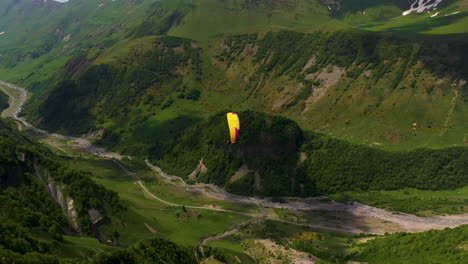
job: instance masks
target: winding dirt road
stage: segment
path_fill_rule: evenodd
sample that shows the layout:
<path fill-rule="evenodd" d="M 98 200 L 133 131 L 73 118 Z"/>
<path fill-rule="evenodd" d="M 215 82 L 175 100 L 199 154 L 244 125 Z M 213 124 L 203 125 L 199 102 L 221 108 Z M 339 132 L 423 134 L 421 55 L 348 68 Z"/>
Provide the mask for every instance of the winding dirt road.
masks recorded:
<path fill-rule="evenodd" d="M 223 212 L 241 215 L 246 216 L 253 217 L 257 219 L 262 218 L 265 220 L 269 220 L 274 221 L 311 228 L 324 230 L 329 231 L 349 233 L 366 233 L 365 231 L 354 228 L 334 228 L 321 225 L 315 225 L 300 223 L 293 222 L 275 218 L 269 216 L 264 214 L 253 214 L 247 213 L 215 207 L 207 206 L 194 206 L 178 204 L 173 203 L 162 199 L 151 192 L 142 182 L 136 173 L 129 171 L 121 164 L 114 160 L 114 161 L 126 174 L 134 179 L 136 183 L 140 186 L 144 193 L 153 199 L 170 206 L 180 207 L 185 206 L 186 208 L 207 210 L 214 211 Z M 379 233 L 371 233 L 374 234 L 381 234 Z"/>
<path fill-rule="evenodd" d="M 216 185 L 199 183 L 194 185 L 187 184 L 181 177 L 169 175 L 160 168 L 150 163 L 146 160 L 147 165 L 158 175 L 167 182 L 185 188 L 190 191 L 202 193 L 206 196 L 214 199 L 227 201 L 239 204 L 243 204 L 256 205 L 260 207 L 288 209 L 289 210 L 343 212 L 359 217 L 371 217 L 398 224 L 401 227 L 396 231 L 419 232 L 434 229 L 442 229 L 446 227 L 454 227 L 468 223 L 468 214 L 430 217 L 419 217 L 414 215 L 402 213 L 397 214 L 381 209 L 355 202 L 351 203 L 340 203 L 332 201 L 324 202 L 325 197 L 320 197 L 300 198 L 294 197 L 284 198 L 289 202 L 285 203 L 277 203 L 273 202 L 269 199 L 264 199 L 253 197 L 242 196 L 229 193 Z M 355 233 L 370 233 L 349 225 L 347 228 L 326 228 L 336 231 L 342 231 Z M 303 224 L 276 219 L 278 221 L 298 225 L 308 226 L 307 224 Z M 380 234 L 388 231 L 370 232 L 376 234 Z"/>
<path fill-rule="evenodd" d="M 268 199 L 242 196 L 231 194 L 219 187 L 211 184 L 201 184 L 189 185 L 181 177 L 168 175 L 160 168 L 146 161 L 148 167 L 154 171 L 157 176 L 170 183 L 192 192 L 198 192 L 212 199 L 223 200 L 239 204 L 255 205 L 261 208 L 280 208 L 295 211 L 305 211 L 328 212 L 336 214 L 346 214 L 357 218 L 353 223 L 348 223 L 346 217 L 340 222 L 326 221 L 317 225 L 287 221 L 275 218 L 265 214 L 253 214 L 207 206 L 196 206 L 184 205 L 188 208 L 216 211 L 237 214 L 256 218 L 265 217 L 270 220 L 290 224 L 324 230 L 351 233 L 364 233 L 381 234 L 385 232 L 419 232 L 434 229 L 442 229 L 446 227 L 454 227 L 468 223 L 468 214 L 431 217 L 419 217 L 408 214 L 396 214 L 377 208 L 357 203 L 342 204 L 333 201 L 325 202 L 324 197 L 300 198 L 286 198 L 288 203 L 275 203 Z M 24 118 L 18 117 L 27 98 L 26 90 L 0 80 L 0 90 L 10 96 L 10 107 L 3 112 L 1 116 L 13 118 L 25 126 L 44 136 L 52 137 L 74 142 L 77 147 L 86 152 L 103 158 L 120 159 L 125 157 L 117 153 L 108 152 L 101 148 L 95 147 L 86 139 L 52 133 L 36 128 L 27 122 Z M 167 205 L 180 207 L 181 205 L 166 201 L 155 195 L 147 189 L 136 173 L 129 171 L 114 159 L 114 162 L 128 175 L 132 177 L 142 190 L 146 194 L 151 198 Z M 377 229 L 359 225 L 359 221 L 370 222 L 369 218 L 375 221 L 368 225 L 382 226 L 386 223 L 393 223 L 390 229 Z M 340 219 L 341 215 L 332 215 Z"/>

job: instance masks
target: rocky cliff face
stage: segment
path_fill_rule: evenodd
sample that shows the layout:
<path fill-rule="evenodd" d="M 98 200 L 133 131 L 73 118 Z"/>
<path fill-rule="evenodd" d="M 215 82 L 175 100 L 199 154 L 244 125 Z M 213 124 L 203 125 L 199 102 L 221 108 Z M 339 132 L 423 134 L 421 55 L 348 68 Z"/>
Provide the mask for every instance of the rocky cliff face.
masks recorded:
<path fill-rule="evenodd" d="M 34 154 L 23 152 L 17 152 L 14 160 L 17 166 L 12 166 L 5 169 L 0 167 L 0 187 L 4 188 L 9 187 L 18 187 L 23 184 L 27 184 L 26 174 L 29 173 L 36 176 L 39 181 L 44 187 L 51 197 L 60 207 L 70 224 L 76 231 L 80 231 L 79 217 L 73 197 L 69 196 L 66 191 L 67 187 L 66 185 L 57 181 L 52 177 L 48 168 L 42 165 L 38 158 L 33 155 Z M 100 211 L 93 208 L 88 208 L 88 215 L 92 225 L 96 225 L 105 218 Z"/>
<path fill-rule="evenodd" d="M 99 227 L 110 223 L 111 216 L 115 216 L 125 208 L 121 204 L 117 193 L 108 190 L 92 181 L 90 172 L 70 168 L 68 161 L 54 154 L 47 148 L 36 141 L 24 135 L 18 131 L 14 122 L 0 118 L 0 194 L 7 188 L 17 188 L 9 191 L 18 193 L 25 199 L 27 204 L 33 204 L 32 209 L 45 210 L 44 214 L 50 216 L 52 209 L 55 218 L 60 219 L 54 227 L 60 234 L 60 228 L 71 229 L 84 235 L 91 235 L 106 242 L 106 236 L 100 232 Z M 43 227 L 50 228 L 48 221 Z M 35 202 L 41 205 L 38 208 Z"/>
<path fill-rule="evenodd" d="M 48 193 L 61 208 L 66 217 L 70 224 L 75 230 L 79 230 L 78 215 L 74 205 L 74 201 L 70 196 L 64 195 L 65 187 L 64 185 L 55 181 L 51 176 L 48 169 L 39 164 L 35 158 L 33 164 L 34 169 L 34 173 L 45 187 Z"/>

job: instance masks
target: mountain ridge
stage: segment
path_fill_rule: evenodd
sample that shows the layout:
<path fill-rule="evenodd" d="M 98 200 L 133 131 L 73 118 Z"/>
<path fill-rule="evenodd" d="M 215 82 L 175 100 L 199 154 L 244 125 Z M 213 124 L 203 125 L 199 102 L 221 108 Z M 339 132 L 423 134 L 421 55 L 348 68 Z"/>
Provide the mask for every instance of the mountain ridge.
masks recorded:
<path fill-rule="evenodd" d="M 316 263 L 342 263 L 354 261 L 385 263 L 443 262 L 462 263 L 467 253 L 463 238 L 467 233 L 466 220 L 468 144 L 466 121 L 468 114 L 468 56 L 468 1 L 335 0 L 74 0 L 63 3 L 35 0 L 1 0 L 0 5 L 0 78 L 27 88 L 28 92 L 2 82 L 11 99 L 0 93 L 0 110 L 11 103 L 9 114 L 15 121 L 0 119 L 0 261 L 20 263 L 225 263 L 294 263 L 301 257 Z M 236 144 L 229 144 L 225 113 L 235 111 L 240 116 L 240 138 Z M 418 13 L 417 2 L 428 6 Z M 421 231 L 446 227 L 455 227 L 438 231 Z M 60 134 L 81 135 L 82 139 Z M 179 176 L 168 176 L 160 169 Z M 40 143 L 21 133 L 34 136 Z M 421 232 L 389 234 L 401 231 Z"/>
<path fill-rule="evenodd" d="M 47 129 L 77 134 L 97 131 L 106 138 L 102 143 L 114 141 L 113 145 L 129 146 L 127 150 L 141 148 L 144 141 L 147 149 L 159 144 L 149 140 L 148 135 L 159 133 L 166 139 L 210 115 L 214 111 L 226 108 L 266 111 L 292 118 L 307 130 L 314 129 L 358 143 L 395 148 L 405 146 L 409 149 L 422 146 L 439 147 L 458 145 L 463 147 L 465 139 L 463 121 L 468 93 L 465 77 L 467 71 L 464 57 L 467 44 L 465 37 L 412 39 L 381 33 L 337 31 L 308 34 L 291 32 L 239 35 L 223 38 L 211 47 L 203 48 L 193 40 L 170 37 L 145 37 L 127 41 L 106 50 L 94 60 L 76 56 L 69 60 L 62 76 L 33 84 L 36 95 L 26 105 L 27 113 Z M 372 133 L 359 133 L 369 125 L 375 128 Z M 402 102 L 401 98 L 408 100 L 415 110 Z M 143 59 L 153 53 L 151 60 Z M 60 103 L 68 99 L 66 106 Z M 65 106 L 68 110 L 57 110 Z M 434 102 L 440 105 L 434 109 Z"/>

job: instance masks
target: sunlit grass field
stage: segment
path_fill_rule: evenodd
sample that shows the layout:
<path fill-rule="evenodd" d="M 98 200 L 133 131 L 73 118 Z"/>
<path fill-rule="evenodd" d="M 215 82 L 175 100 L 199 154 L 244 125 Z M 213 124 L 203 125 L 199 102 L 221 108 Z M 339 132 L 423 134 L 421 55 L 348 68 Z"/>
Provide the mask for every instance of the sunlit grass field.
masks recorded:
<path fill-rule="evenodd" d="M 220 233 L 232 226 L 242 222 L 248 220 L 248 217 L 222 212 L 216 212 L 199 209 L 194 210 L 202 215 L 197 219 L 191 219 L 188 221 L 178 219 L 177 213 L 182 213 L 182 208 L 169 206 L 163 204 L 145 195 L 138 185 L 135 184 L 132 178 L 128 176 L 114 163 L 110 160 L 83 160 L 74 162 L 74 166 L 87 170 L 92 172 L 96 182 L 105 186 L 105 187 L 118 193 L 124 203 L 128 206 L 128 210 L 124 212 L 121 221 L 115 218 L 110 227 L 103 227 L 104 229 L 108 228 L 109 230 L 117 228 L 121 236 L 121 241 L 126 244 L 131 244 L 146 238 L 157 236 L 162 236 L 184 246 L 197 246 L 200 240 L 204 237 Z M 186 199 L 173 199 L 178 202 L 186 201 L 189 206 L 193 200 Z M 156 232 L 152 233 L 145 225 L 146 224 L 153 228 Z M 160 197 L 164 199 L 167 197 Z"/>

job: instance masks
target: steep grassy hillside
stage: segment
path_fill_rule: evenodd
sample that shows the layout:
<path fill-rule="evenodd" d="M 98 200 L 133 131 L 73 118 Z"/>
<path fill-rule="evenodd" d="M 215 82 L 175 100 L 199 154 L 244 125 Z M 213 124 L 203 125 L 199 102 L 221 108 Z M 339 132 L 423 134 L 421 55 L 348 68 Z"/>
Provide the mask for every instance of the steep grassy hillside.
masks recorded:
<path fill-rule="evenodd" d="M 194 2 L 189 0 L 166 0 L 162 1 L 148 0 L 142 1 L 124 0 L 103 2 L 99 0 L 72 1 L 62 4 L 52 1 L 5 1 L 0 4 L 0 33 L 0 52 L 2 56 L 0 74 L 9 81 L 24 84 L 47 79 L 55 74 L 60 74 L 61 68 L 70 57 L 78 55 L 94 59 L 105 49 L 126 38 L 136 38 L 149 35 L 163 35 L 178 26 L 173 35 L 201 39 L 239 30 L 243 32 L 249 27 L 261 24 L 268 28 L 272 18 L 280 28 L 286 22 L 292 29 L 295 25 L 295 21 L 301 14 L 306 15 L 305 20 L 307 25 L 312 26 L 319 24 L 326 20 L 327 15 L 323 7 L 315 0 L 302 0 L 292 6 L 289 2 L 273 1 L 273 6 L 267 1 L 227 1 L 207 0 Z M 247 14 L 243 19 L 239 19 L 239 12 Z M 227 23 L 228 17 L 234 19 Z M 205 25 L 216 25 L 216 27 L 210 27 Z M 296 17 L 295 10 L 300 12 Z M 305 13 L 312 10 L 314 13 Z M 219 14 L 218 18 L 212 15 Z"/>
<path fill-rule="evenodd" d="M 117 1 L 79 0 L 62 4 L 52 1 L 44 1 L 4 1 L 0 6 L 1 15 L 0 20 L 0 49 L 2 56 L 0 73 L 8 80 L 25 84 L 44 79 L 58 72 L 69 57 L 86 51 L 88 57 L 94 58 L 104 49 L 126 38 L 135 38 L 150 35 L 161 35 L 165 34 L 189 38 L 199 41 L 206 42 L 226 34 L 288 30 L 312 32 L 318 28 L 336 29 L 360 26 L 372 30 L 392 30 L 402 32 L 429 34 L 460 33 L 466 32 L 466 13 L 462 12 L 466 6 L 466 0 L 452 1 L 444 1 L 438 6 L 442 9 L 440 16 L 431 18 L 425 14 L 414 14 L 403 17 L 399 15 L 411 5 L 403 0 L 369 1 L 310 0 L 289 1 L 271 0 L 253 1 L 249 0 L 225 1 L 211 0 L 193 1 L 187 0 L 141 1 L 121 0 Z"/>
<path fill-rule="evenodd" d="M 227 127 L 224 113 L 217 114 L 205 122 L 185 131 L 181 137 L 162 151 L 156 151 L 154 157 L 163 168 L 169 172 L 194 180 L 213 183 L 226 187 L 229 191 L 242 194 L 262 194 L 268 196 L 311 195 L 336 193 L 345 191 L 384 190 L 393 190 L 409 187 L 430 190 L 440 190 L 457 188 L 468 184 L 466 176 L 468 172 L 465 165 L 468 161 L 468 153 L 465 147 L 437 150 L 420 149 L 408 152 L 389 152 L 352 144 L 310 132 L 302 132 L 295 122 L 284 118 L 247 111 L 238 113 L 241 119 L 241 134 L 239 142 L 232 145 L 227 142 Z M 204 169 L 193 172 L 198 162 Z"/>
<path fill-rule="evenodd" d="M 54 25 L 56 21 L 55 17 L 60 15 L 63 10 L 63 6 L 55 1 L 45 2 L 40 1 L 4 0 L 0 6 L 0 12 L 2 16 L 0 20 L 0 32 L 3 32 L 0 39 L 1 43 L 2 60 L 0 64 L 7 67 L 13 66 L 19 61 L 28 57 L 36 58 L 48 52 L 52 49 L 58 38 L 54 33 Z M 52 17 L 52 21 L 48 20 Z"/>
<path fill-rule="evenodd" d="M 462 226 L 457 228 L 433 231 L 416 234 L 407 234 L 403 233 L 391 235 L 382 239 L 373 239 L 363 245 L 363 250 L 355 259 L 361 261 L 366 261 L 370 263 L 423 263 L 432 261 L 438 263 L 464 263 L 468 256 L 467 246 L 468 226 Z M 390 257 L 384 252 L 393 252 Z"/>
<path fill-rule="evenodd" d="M 160 238 L 153 238 L 137 243 L 129 249 L 124 250 L 104 245 L 91 238 L 72 237 L 65 235 L 94 235 L 101 241 L 118 245 L 120 234 L 116 231 L 123 231 L 110 228 L 113 220 L 121 221 L 126 215 L 127 209 L 115 192 L 110 191 L 92 181 L 89 172 L 73 169 L 72 161 L 55 155 L 42 145 L 20 134 L 15 128 L 14 122 L 0 119 L 0 180 L 0 253 L 3 263 L 114 263 L 118 260 L 128 263 L 136 263 L 160 261 L 167 263 L 196 263 L 193 250 L 181 247 L 167 240 Z"/>
<path fill-rule="evenodd" d="M 79 134 L 84 133 L 92 128 L 99 127 L 107 128 L 113 135 L 118 137 L 117 130 L 130 134 L 129 130 L 134 131 L 134 125 L 141 123 L 162 109 L 169 107 L 176 98 L 195 101 L 200 97 L 200 90 L 185 84 L 195 82 L 201 77 L 199 48 L 190 40 L 171 37 L 148 37 L 118 44 L 93 61 L 76 55 L 67 62 L 61 80 L 57 81 L 51 80 L 33 84 L 33 89 L 39 90 L 35 98 L 31 100 L 27 106 L 26 111 L 30 110 L 31 116 L 41 121 L 36 124 L 52 130 L 61 130 L 68 133 Z M 112 143 L 118 144 L 118 139 Z"/>
<path fill-rule="evenodd" d="M 198 41 L 205 41 L 228 34 L 251 32 L 263 32 L 267 31 L 288 29 L 292 30 L 309 31 L 330 23 L 331 19 L 328 9 L 318 1 L 312 0 L 286 1 L 276 0 L 246 0 L 234 1 L 202 0 L 193 2 L 191 11 L 181 19 L 179 23 L 169 30 L 168 34 L 194 39 Z"/>
<path fill-rule="evenodd" d="M 93 59 L 101 53 L 103 49 L 110 47 L 125 38 L 132 36 L 135 29 L 145 21 L 148 10 L 162 10 L 160 16 L 163 24 L 165 15 L 173 9 L 173 4 L 168 2 L 168 8 L 161 8 L 162 2 L 152 0 L 140 1 L 124 0 L 103 2 L 98 0 L 80 1 L 72 1 L 62 4 L 52 1 L 26 1 L 22 0 L 0 5 L 4 12 L 0 20 L 0 30 L 5 33 L 0 36 L 0 52 L 2 56 L 0 72 L 3 78 L 18 83 L 27 84 L 48 79 L 56 74 L 61 74 L 66 61 L 74 56 L 82 56 Z"/>
<path fill-rule="evenodd" d="M 438 10 L 400 16 L 410 6 L 407 0 L 111 0 L 72 0 L 65 4 L 39 0 L 3 0 L 0 4 L 0 79 L 26 87 L 31 96 L 23 112 L 31 123 L 47 130 L 89 137 L 107 148 L 137 156 L 133 161 L 125 160 L 155 194 L 175 203 L 214 207 L 209 198 L 202 198 L 155 179 L 139 158 L 148 158 L 166 171 L 184 177 L 188 183 L 201 182 L 214 183 L 233 193 L 266 196 L 306 196 L 326 194 L 343 201 L 356 200 L 382 207 L 412 213 L 466 213 L 467 163 L 468 69 L 467 0 L 443 1 Z M 37 142 L 19 133 L 13 121 L 0 120 L 0 263 L 198 263 L 196 247 L 202 238 L 220 233 L 250 216 L 200 209 L 195 219 L 184 219 L 187 208 L 172 207 L 147 198 L 130 174 L 112 160 L 74 159 L 58 156 Z M 276 239 L 277 243 L 319 256 L 324 262 L 415 263 L 421 262 L 465 263 L 467 227 L 416 234 L 386 235 L 363 244 L 354 236 L 309 234 L 302 226 L 270 221 L 259 223 L 265 227 L 248 230 L 249 239 Z M 240 235 L 229 243 L 219 243 L 221 249 L 206 248 L 205 256 L 232 263 L 254 261 L 247 253 Z M 241 137 L 238 143 L 229 145 L 225 116 L 228 111 L 237 111 L 241 119 Z M 252 207 L 239 209 L 239 205 L 216 201 L 218 207 L 252 213 Z M 102 242 L 129 248 L 121 249 L 104 245 L 91 238 L 71 237 L 64 234 L 93 236 Z M 0 92 L 0 109 L 7 107 L 7 98 Z"/>
<path fill-rule="evenodd" d="M 349 29 L 357 26 L 374 30 L 396 22 L 409 25 L 414 21 L 425 24 L 426 14 L 413 14 L 397 19 L 387 19 L 408 7 L 405 1 L 321 1 L 312 0 L 290 1 L 219 1 L 213 0 L 193 1 L 117 1 L 106 3 L 91 1 L 71 1 L 65 4 L 17 1 L 3 6 L 4 17 L 0 18 L 0 27 L 5 33 L 0 36 L 1 78 L 25 85 L 33 94 L 25 110 L 35 124 L 51 130 L 75 134 L 99 131 L 96 135 L 101 143 L 128 153 L 143 154 L 148 152 L 147 144 L 152 135 L 158 134 L 160 138 L 168 138 L 219 109 L 234 108 L 273 112 L 295 119 L 303 128 L 318 130 L 350 141 L 393 148 L 442 147 L 465 144 L 466 137 L 463 117 L 466 113 L 466 57 L 466 40 L 463 36 L 440 39 L 432 37 L 417 39 L 384 34 L 365 33 Z M 189 38 L 166 45 L 166 52 L 155 51 L 155 35 L 172 35 Z M 465 1 L 443 2 L 441 12 L 451 12 L 465 6 Z M 452 18 L 465 15 L 461 12 L 450 16 L 441 15 L 444 27 L 458 25 Z M 414 26 L 402 32 L 425 33 Z M 284 32 L 285 30 L 311 32 L 307 34 Z M 146 61 L 141 58 L 151 53 L 154 58 Z M 366 19 L 359 18 L 361 10 L 366 10 Z M 430 27 L 435 30 L 439 24 L 434 22 Z M 364 133 L 369 127 L 373 128 L 371 133 Z M 184 53 L 175 48 L 184 46 Z M 447 33 L 465 32 L 454 30 Z"/>
<path fill-rule="evenodd" d="M 317 29 L 330 28 L 338 29 L 356 27 L 376 31 L 393 31 L 406 34 L 443 34 L 466 33 L 467 11 L 466 13 L 467 0 L 456 1 L 444 0 L 438 5 L 437 10 L 429 9 L 430 13 L 419 14 L 415 12 L 406 16 L 402 16 L 403 12 L 411 8 L 411 3 L 406 0 L 381 0 L 377 1 L 369 0 L 313 0 L 291 1 L 268 0 L 250 1 L 245 0 L 239 1 L 228 1 L 202 0 L 193 3 L 183 17 L 179 15 L 177 21 L 167 33 L 200 41 L 212 39 L 222 35 L 283 30 L 291 30 L 305 32 L 310 32 Z"/>
<path fill-rule="evenodd" d="M 468 88 L 465 77 L 468 73 L 466 50 L 468 46 L 467 39 L 461 35 L 448 38 L 410 38 L 387 34 L 376 34 L 359 31 L 339 31 L 308 34 L 291 32 L 239 35 L 227 37 L 205 49 L 200 48 L 198 43 L 188 39 L 169 37 L 145 37 L 123 42 L 105 50 L 95 59 L 86 59 L 82 56 L 75 56 L 68 61 L 62 74 L 41 82 L 35 82 L 29 88 L 36 93 L 26 107 L 27 113 L 36 124 L 50 130 L 81 134 L 91 131 L 100 143 L 120 151 L 140 155 L 148 154 L 158 141 L 166 141 L 177 136 L 183 129 L 221 109 L 249 109 L 276 113 L 296 120 L 303 128 L 323 132 L 352 142 L 397 149 L 401 148 L 463 146 L 467 140 L 465 116 L 468 112 Z"/>
<path fill-rule="evenodd" d="M 468 226 L 461 226 L 453 229 L 435 230 L 419 233 L 399 233 L 381 236 L 350 235 L 307 230 L 302 230 L 297 227 L 271 221 L 266 221 L 261 223 L 249 225 L 241 229 L 237 234 L 225 237 L 218 240 L 210 241 L 209 245 L 226 257 L 227 263 L 236 262 L 236 258 L 241 259 L 243 263 L 250 263 L 244 252 L 257 253 L 255 258 L 264 261 L 280 260 L 284 263 L 293 263 L 295 252 L 285 250 L 290 249 L 295 249 L 319 258 L 314 262 L 319 264 L 358 263 L 403 263 L 407 264 L 431 262 L 445 264 L 455 263 L 460 264 L 464 263 L 467 256 L 466 245 L 466 237 L 468 230 Z M 268 245 L 275 243 L 274 248 Z"/>
<path fill-rule="evenodd" d="M 403 12 L 410 10 L 415 1 L 399 0 L 381 0 L 377 1 L 369 0 L 319 0 L 327 6 L 335 18 L 354 26 L 364 26 L 368 24 L 373 24 L 386 25 L 393 22 L 391 20 L 400 20 L 403 16 Z M 430 22 L 427 18 L 436 13 L 443 13 L 443 15 L 450 13 L 451 12 L 446 12 L 458 7 L 463 11 L 463 8 L 466 3 L 466 0 L 457 1 L 443 0 L 438 3 L 436 7 L 432 6 L 437 2 L 434 0 L 424 1 L 425 11 L 420 12 L 424 14 L 417 13 L 417 10 L 413 9 L 411 15 L 405 14 L 405 16 L 412 18 L 406 21 L 410 24 L 419 22 L 414 18 L 424 18 L 425 22 Z M 433 27 L 438 27 L 451 23 L 444 23 L 435 19 L 430 26 Z M 426 33 L 414 26 L 413 33 Z M 455 24 L 457 20 L 450 20 Z M 419 7 L 419 5 L 415 5 L 412 7 Z"/>
<path fill-rule="evenodd" d="M 227 190 L 238 193 L 247 194 L 259 193 L 282 195 L 294 193 L 295 186 L 290 187 L 290 179 L 299 182 L 303 182 L 302 176 L 296 168 L 299 147 L 302 142 L 302 131 L 293 121 L 277 116 L 269 116 L 253 112 L 242 112 L 242 135 L 238 143 L 232 145 L 227 143 L 226 132 L 226 118 L 224 113 L 218 114 L 211 118 L 206 122 L 193 127 L 184 132 L 182 136 L 164 149 L 155 151 L 153 155 L 160 159 L 159 163 L 171 172 L 182 176 L 187 176 L 195 169 L 194 165 L 201 159 L 208 169 L 207 171 L 198 175 L 198 181 L 215 183 L 222 186 L 226 186 Z M 241 166 L 245 167 L 245 173 L 232 177 Z M 261 174 L 269 176 L 261 178 Z"/>
<path fill-rule="evenodd" d="M 335 263 L 358 262 L 377 263 L 405 263 L 405 264 L 434 262 L 447 264 L 452 263 L 462 264 L 468 256 L 466 249 L 466 237 L 468 234 L 468 226 L 462 226 L 453 229 L 437 230 L 415 234 L 401 233 L 394 234 L 382 237 L 372 237 L 352 239 L 338 238 L 332 243 L 325 239 L 326 235 L 314 232 L 304 232 L 296 235 L 287 242 L 288 246 L 313 254 L 322 258 L 318 263 L 326 264 Z"/>
<path fill-rule="evenodd" d="M 463 145 L 467 141 L 466 126 L 468 87 L 465 78 L 468 73 L 466 54 L 468 43 L 465 37 L 413 39 L 384 34 L 346 31 L 308 34 L 289 32 L 269 33 L 263 36 L 252 34 L 226 38 L 211 60 L 226 80 L 219 89 L 226 87 L 221 94 L 210 93 L 218 99 L 209 103 L 214 106 L 219 102 L 230 107 L 274 112 L 293 118 L 304 128 L 321 131 L 356 142 L 374 145 L 395 145 L 399 147 Z"/>
<path fill-rule="evenodd" d="M 357 26 L 363 29 L 374 31 L 391 31 L 406 34 L 412 34 L 416 33 L 428 35 L 437 35 L 466 33 L 466 25 L 468 22 L 468 14 L 467 9 L 468 5 L 468 1 L 464 0 L 454 1 L 443 0 L 438 6 L 437 10 L 430 9 L 419 14 L 415 13 L 405 16 L 395 16 L 385 21 L 368 21 Z M 362 18 L 364 15 L 357 13 L 356 17 Z"/>

